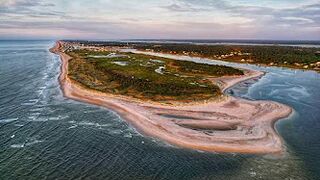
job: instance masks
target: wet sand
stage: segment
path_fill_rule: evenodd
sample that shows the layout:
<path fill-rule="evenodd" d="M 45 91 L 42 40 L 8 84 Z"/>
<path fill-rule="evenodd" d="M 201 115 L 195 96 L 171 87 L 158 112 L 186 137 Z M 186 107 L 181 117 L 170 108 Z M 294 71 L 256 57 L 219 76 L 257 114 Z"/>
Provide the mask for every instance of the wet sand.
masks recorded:
<path fill-rule="evenodd" d="M 186 148 L 211 152 L 227 152 L 238 153 L 261 154 L 277 154 L 283 152 L 284 146 L 281 138 L 274 129 L 274 123 L 278 120 L 286 117 L 290 115 L 293 110 L 289 107 L 279 103 L 268 101 L 252 101 L 226 96 L 221 101 L 211 101 L 194 104 L 167 105 L 159 103 L 154 103 L 139 101 L 126 97 L 107 94 L 85 88 L 68 78 L 68 62 L 71 58 L 60 50 L 63 42 L 59 41 L 50 51 L 59 55 L 62 61 L 61 72 L 59 80 L 64 96 L 76 100 L 102 106 L 115 111 L 125 120 L 143 134 L 151 137 L 156 138 L 173 145 Z M 237 83 L 245 80 L 261 76 L 262 72 L 252 71 L 248 70 L 244 76 L 238 77 L 225 77 L 213 79 L 222 83 L 221 89 L 224 90 Z"/>

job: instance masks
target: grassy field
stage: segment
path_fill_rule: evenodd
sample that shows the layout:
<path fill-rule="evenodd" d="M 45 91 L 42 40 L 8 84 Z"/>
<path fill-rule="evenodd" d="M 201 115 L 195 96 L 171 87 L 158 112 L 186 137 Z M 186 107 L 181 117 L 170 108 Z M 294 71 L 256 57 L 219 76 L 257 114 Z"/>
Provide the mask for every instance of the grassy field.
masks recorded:
<path fill-rule="evenodd" d="M 73 58 L 69 63 L 69 77 L 74 80 L 89 88 L 112 94 L 128 96 L 141 99 L 149 99 L 155 101 L 193 101 L 210 99 L 221 95 L 221 91 L 218 87 L 207 80 L 207 77 L 217 77 L 225 75 L 243 75 L 242 71 L 231 67 L 212 65 L 207 65 L 184 61 L 180 61 L 152 56 L 129 53 L 111 52 L 97 52 L 86 50 L 74 50 L 67 53 Z"/>

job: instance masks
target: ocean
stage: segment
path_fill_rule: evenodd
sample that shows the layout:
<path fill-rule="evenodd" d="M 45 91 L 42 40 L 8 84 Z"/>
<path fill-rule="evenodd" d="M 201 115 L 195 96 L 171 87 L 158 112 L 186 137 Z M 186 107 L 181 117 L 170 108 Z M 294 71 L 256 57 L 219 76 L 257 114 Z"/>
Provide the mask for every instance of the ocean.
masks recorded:
<path fill-rule="evenodd" d="M 281 157 L 236 154 L 212 153 L 203 152 L 175 147 L 155 139 L 141 135 L 113 111 L 96 106 L 71 100 L 63 97 L 58 81 L 58 77 L 60 70 L 60 58 L 47 50 L 54 45 L 54 41 L 0 41 L 0 179 L 122 179 L 254 179 L 320 179 L 320 145 L 319 141 L 320 133 L 320 74 L 316 72 L 273 67 L 268 67 L 231 63 L 194 58 L 189 60 L 205 63 L 224 64 L 239 67 L 247 67 L 268 72 L 265 76 L 257 81 L 251 80 L 239 84 L 228 90 L 234 96 L 257 100 L 272 100 L 286 104 L 294 108 L 294 112 L 290 117 L 276 123 L 276 129 L 283 138 L 286 145 L 286 153 Z"/>

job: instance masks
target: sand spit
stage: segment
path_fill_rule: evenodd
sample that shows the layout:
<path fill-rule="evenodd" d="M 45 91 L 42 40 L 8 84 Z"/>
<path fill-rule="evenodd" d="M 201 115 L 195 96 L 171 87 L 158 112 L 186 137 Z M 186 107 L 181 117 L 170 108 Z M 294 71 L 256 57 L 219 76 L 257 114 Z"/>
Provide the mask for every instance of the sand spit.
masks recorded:
<path fill-rule="evenodd" d="M 59 41 L 50 51 L 59 55 L 62 61 L 61 72 L 59 80 L 64 96 L 72 99 L 105 107 L 113 110 L 118 113 L 121 117 L 133 126 L 140 132 L 151 137 L 159 139 L 176 146 L 211 152 L 227 152 L 238 153 L 261 154 L 277 154 L 283 152 L 283 144 L 282 140 L 274 129 L 274 124 L 277 120 L 289 116 L 292 111 L 290 107 L 275 102 L 267 101 L 252 101 L 231 97 L 227 97 L 222 101 L 193 104 L 172 105 L 168 105 L 137 101 L 131 99 L 126 97 L 119 97 L 103 93 L 85 88 L 68 78 L 68 62 L 71 58 L 59 49 L 63 46 L 63 42 Z M 223 84 L 222 89 L 225 89 L 241 81 L 259 76 L 261 76 L 261 72 L 252 71 L 248 71 L 245 76 L 219 79 Z"/>

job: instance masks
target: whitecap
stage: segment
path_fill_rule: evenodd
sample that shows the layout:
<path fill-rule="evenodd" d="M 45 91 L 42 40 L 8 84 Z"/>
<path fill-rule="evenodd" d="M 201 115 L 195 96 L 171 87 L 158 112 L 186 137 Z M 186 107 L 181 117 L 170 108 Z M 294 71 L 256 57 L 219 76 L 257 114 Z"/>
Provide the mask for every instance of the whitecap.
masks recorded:
<path fill-rule="evenodd" d="M 22 106 L 28 106 L 35 105 L 37 103 L 21 103 Z"/>
<path fill-rule="evenodd" d="M 38 119 L 35 119 L 28 121 L 31 122 L 29 121 L 34 122 L 44 122 L 48 121 L 48 119 L 42 118 Z"/>
<path fill-rule="evenodd" d="M 23 127 L 25 125 L 21 124 L 16 124 L 13 126 L 19 127 Z"/>
<path fill-rule="evenodd" d="M 13 148 L 22 148 L 26 145 L 24 144 L 14 144 L 9 147 Z"/>
<path fill-rule="evenodd" d="M 65 119 L 69 117 L 68 115 L 64 116 L 60 116 L 60 115 L 56 117 L 50 117 L 47 119 L 52 120 L 60 120 Z"/>
<path fill-rule="evenodd" d="M 82 112 L 86 114 L 88 113 L 92 113 L 101 112 L 100 108 L 99 110 L 87 110 Z"/>
<path fill-rule="evenodd" d="M 6 119 L 0 119 L 0 123 L 9 123 L 17 120 L 20 118 L 10 118 Z"/>
<path fill-rule="evenodd" d="M 254 171 L 252 169 L 249 173 L 249 175 L 252 177 L 254 177 L 258 174 Z"/>
<path fill-rule="evenodd" d="M 103 127 L 107 127 L 111 125 L 109 124 L 103 124 L 88 122 L 79 122 L 78 125 L 87 126 Z"/>
<path fill-rule="evenodd" d="M 36 112 L 41 111 L 45 108 L 36 108 L 28 110 L 31 112 Z"/>
<path fill-rule="evenodd" d="M 47 119 L 52 120 L 59 120 L 60 119 L 59 115 L 58 117 L 50 117 Z"/>
<path fill-rule="evenodd" d="M 128 133 L 123 136 L 127 138 L 132 138 L 132 134 L 130 133 Z"/>
<path fill-rule="evenodd" d="M 79 126 L 77 125 L 73 125 L 67 128 L 69 129 L 73 129 Z"/>
<path fill-rule="evenodd" d="M 21 103 L 21 105 L 25 106 L 34 105 L 37 103 L 38 103 L 39 99 L 32 99 L 28 100 L 28 102 Z"/>
<path fill-rule="evenodd" d="M 109 132 L 112 134 L 122 134 L 124 132 L 122 130 L 116 129 Z"/>
<path fill-rule="evenodd" d="M 42 113 L 38 112 L 33 112 L 35 113 L 32 113 L 29 115 L 34 116 L 38 116 Z"/>
<path fill-rule="evenodd" d="M 24 148 L 24 147 L 33 145 L 39 143 L 44 142 L 41 140 L 34 140 L 30 142 L 25 143 L 27 142 L 18 144 L 13 144 L 9 147 L 14 148 Z"/>
<path fill-rule="evenodd" d="M 24 144 L 27 146 L 33 145 L 38 143 L 42 143 L 44 141 L 40 140 L 34 140 L 32 141 Z"/>
<path fill-rule="evenodd" d="M 35 116 L 28 116 L 28 119 L 34 120 L 38 117 Z"/>
<path fill-rule="evenodd" d="M 40 100 L 38 99 L 30 99 L 29 102 L 38 102 Z"/>
<path fill-rule="evenodd" d="M 93 126 L 94 124 L 95 123 L 87 122 L 80 122 L 77 124 L 82 125 L 89 126 Z"/>
<path fill-rule="evenodd" d="M 37 90 L 36 92 L 40 95 L 44 94 L 43 93 L 43 90 Z"/>

